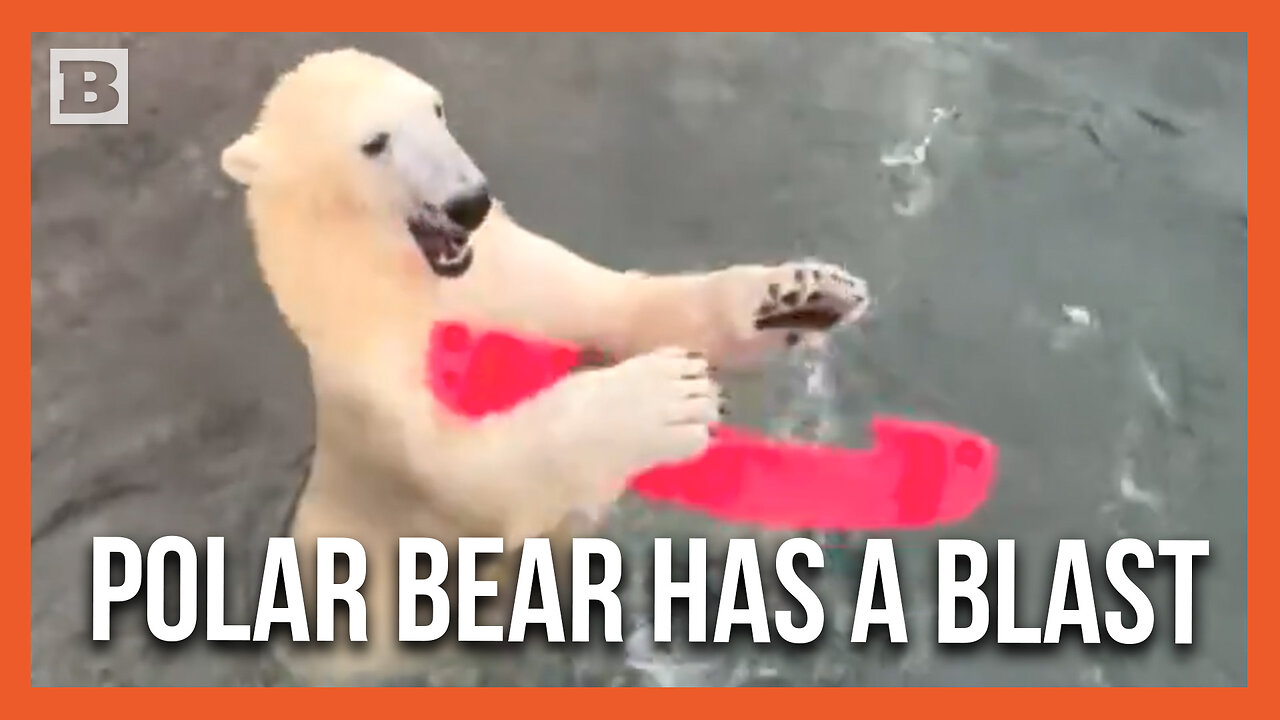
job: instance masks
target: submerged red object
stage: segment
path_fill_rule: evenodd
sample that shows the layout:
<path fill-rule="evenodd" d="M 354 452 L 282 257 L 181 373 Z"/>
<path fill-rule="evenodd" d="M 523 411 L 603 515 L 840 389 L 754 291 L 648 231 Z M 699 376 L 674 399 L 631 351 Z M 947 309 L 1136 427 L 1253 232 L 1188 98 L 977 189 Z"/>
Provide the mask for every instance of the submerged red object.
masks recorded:
<path fill-rule="evenodd" d="M 716 426 L 711 447 L 700 457 L 680 463 L 657 466 L 630 479 L 630 489 L 648 500 L 675 504 L 728 522 L 752 524 L 773 529 L 841 531 L 915 529 L 962 521 L 986 501 L 997 474 L 998 447 L 980 434 L 942 424 L 879 416 L 871 421 L 872 448 L 856 449 L 775 440 L 746 429 Z M 554 384 L 580 364 L 582 351 L 570 344 L 494 330 L 477 330 L 456 322 L 439 322 L 432 331 L 427 380 L 438 399 L 453 411 L 472 418 L 507 409 Z"/>

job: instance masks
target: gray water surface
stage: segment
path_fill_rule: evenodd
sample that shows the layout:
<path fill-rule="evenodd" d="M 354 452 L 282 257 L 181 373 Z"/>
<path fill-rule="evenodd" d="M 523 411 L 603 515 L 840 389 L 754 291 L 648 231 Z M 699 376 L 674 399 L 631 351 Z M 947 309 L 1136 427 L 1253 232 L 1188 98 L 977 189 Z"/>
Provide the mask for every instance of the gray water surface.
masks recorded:
<path fill-rule="evenodd" d="M 455 131 L 520 221 L 603 263 L 659 271 L 820 256 L 867 278 L 878 301 L 871 319 L 840 339 L 826 366 L 833 392 L 816 399 L 835 439 L 857 442 L 859 425 L 874 411 L 940 419 L 981 430 L 1002 446 L 1003 471 L 995 497 L 968 522 L 939 532 L 894 535 L 912 634 L 908 649 L 851 646 L 840 616 L 856 589 L 856 569 L 828 568 L 830 642 L 807 651 L 760 650 L 737 638 L 729 649 L 647 658 L 645 648 L 466 676 L 462 682 L 676 684 L 1037 685 L 1242 685 L 1246 679 L 1247 61 L 1244 35 L 212 35 L 55 34 L 32 37 L 32 684 L 261 684 L 281 681 L 257 651 L 150 641 L 138 606 L 118 615 L 113 644 L 93 648 L 88 638 L 89 539 L 95 535 L 227 537 L 231 582 L 255 593 L 265 537 L 281 533 L 309 440 L 310 410 L 304 359 L 276 316 L 252 262 L 239 194 L 217 170 L 218 152 L 247 125 L 271 80 L 309 51 L 351 44 L 400 62 L 443 89 Z M 1142 582 L 1156 605 L 1156 635 L 1140 648 L 1084 647 L 1072 630 L 1058 647 L 940 649 L 933 642 L 934 541 L 941 536 L 988 542 L 1018 540 L 1018 620 L 1042 626 L 1058 539 L 1085 538 L 1091 547 L 1100 609 L 1121 607 L 1103 578 L 1101 553 L 1115 538 L 1209 538 L 1211 559 L 1196 566 L 1195 645 L 1173 648 L 1171 572 L 1155 570 Z M 48 47 L 129 46 L 132 121 L 125 127 L 48 126 Z M 647 567 L 653 535 L 735 537 L 751 532 L 627 502 L 610 529 L 639 567 Z M 782 367 L 733 385 L 735 422 L 773 428 L 787 419 L 778 394 L 799 370 Z M 627 623 L 643 630 L 645 597 Z"/>

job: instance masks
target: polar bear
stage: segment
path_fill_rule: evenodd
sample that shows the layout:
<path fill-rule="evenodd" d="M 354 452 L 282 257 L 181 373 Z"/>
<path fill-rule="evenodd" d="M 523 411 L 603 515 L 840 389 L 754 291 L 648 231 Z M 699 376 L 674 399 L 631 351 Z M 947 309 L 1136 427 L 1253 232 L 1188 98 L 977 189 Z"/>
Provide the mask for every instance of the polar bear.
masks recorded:
<path fill-rule="evenodd" d="M 564 537 L 593 530 L 591 520 L 623 493 L 627 477 L 656 463 L 691 458 L 707 448 L 710 425 L 722 416 L 722 397 L 710 368 L 747 367 L 799 338 L 858 318 L 869 301 L 865 283 L 838 267 L 820 262 L 731 266 L 714 272 L 662 275 L 605 268 L 523 227 L 490 194 L 485 177 L 450 133 L 439 90 L 387 60 L 349 48 L 310 55 L 269 89 L 254 126 L 222 151 L 223 172 L 243 186 L 258 265 L 281 314 L 308 354 L 315 399 L 315 450 L 309 476 L 297 503 L 292 528 L 310 598 L 316 537 L 355 537 L 367 551 L 368 643 L 314 643 L 290 659 L 308 681 L 338 682 L 407 668 L 396 640 L 395 547 L 400 536 L 429 536 L 448 542 L 467 536 L 501 536 L 511 557 L 527 537 Z M 476 422 L 453 417 L 436 402 L 424 384 L 424 360 L 432 322 L 444 318 L 518 330 L 573 342 L 600 351 L 615 364 L 575 374 L 513 410 Z M 512 566 L 499 563 L 490 573 L 505 580 Z"/>

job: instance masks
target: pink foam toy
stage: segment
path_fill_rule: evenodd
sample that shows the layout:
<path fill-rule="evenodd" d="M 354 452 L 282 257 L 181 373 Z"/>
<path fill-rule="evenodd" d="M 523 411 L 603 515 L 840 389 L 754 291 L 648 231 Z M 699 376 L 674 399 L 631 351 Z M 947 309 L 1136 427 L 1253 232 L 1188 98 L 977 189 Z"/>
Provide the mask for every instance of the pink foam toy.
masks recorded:
<path fill-rule="evenodd" d="M 993 442 L 975 433 L 942 424 L 879 416 L 871 419 L 872 448 L 854 449 L 774 440 L 754 432 L 724 425 L 713 428 L 712 446 L 700 457 L 680 463 L 655 466 L 630 480 L 629 488 L 644 498 L 697 511 L 726 522 L 751 524 L 771 529 L 839 531 L 917 529 L 963 521 L 985 502 L 995 479 L 999 450 Z M 439 322 L 433 330 L 428 361 L 428 382 L 436 397 L 453 411 L 472 418 L 508 409 L 554 384 L 580 364 L 582 353 L 574 345 L 500 331 L 479 331 L 457 322 Z"/>

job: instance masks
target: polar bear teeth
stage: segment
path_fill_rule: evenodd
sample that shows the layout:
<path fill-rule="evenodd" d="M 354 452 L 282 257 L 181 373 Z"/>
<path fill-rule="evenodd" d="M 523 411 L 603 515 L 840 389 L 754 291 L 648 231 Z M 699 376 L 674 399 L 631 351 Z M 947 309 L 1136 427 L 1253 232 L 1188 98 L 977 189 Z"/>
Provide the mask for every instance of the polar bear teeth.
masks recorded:
<path fill-rule="evenodd" d="M 464 241 L 460 247 L 455 247 L 450 243 L 447 250 L 438 254 L 429 254 L 427 258 L 432 270 L 441 277 L 450 278 L 459 277 L 467 271 L 472 263 L 474 255 L 472 247 Z"/>
<path fill-rule="evenodd" d="M 471 249 L 469 245 L 464 245 L 459 248 L 455 248 L 451 247 L 450 250 L 438 256 L 438 260 L 439 264 L 447 266 L 454 266 L 468 260 L 471 254 Z"/>
<path fill-rule="evenodd" d="M 409 232 L 420 251 L 436 274 L 443 277 L 457 277 L 467 271 L 473 259 L 473 252 L 466 235 L 435 226 L 427 219 L 415 217 L 407 221 Z"/>

